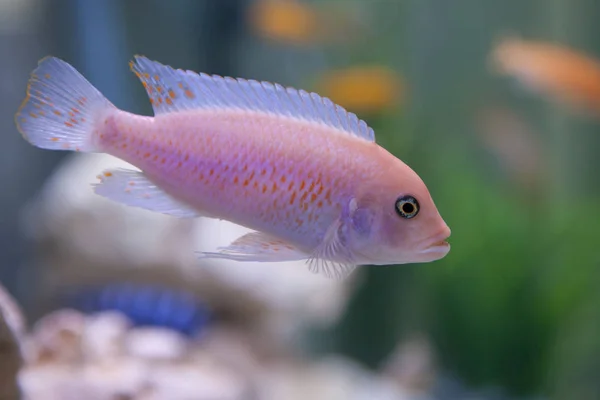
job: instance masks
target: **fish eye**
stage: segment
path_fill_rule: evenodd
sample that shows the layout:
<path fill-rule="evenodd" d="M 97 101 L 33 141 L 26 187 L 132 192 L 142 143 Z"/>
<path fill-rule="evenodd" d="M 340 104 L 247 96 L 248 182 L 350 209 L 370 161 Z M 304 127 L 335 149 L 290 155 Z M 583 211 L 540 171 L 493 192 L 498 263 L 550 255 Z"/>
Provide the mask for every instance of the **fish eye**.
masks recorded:
<path fill-rule="evenodd" d="M 419 212 L 420 207 L 418 202 L 413 196 L 409 195 L 404 196 L 400 197 L 396 200 L 395 207 L 396 211 L 402 218 L 409 219 L 414 218 Z"/>

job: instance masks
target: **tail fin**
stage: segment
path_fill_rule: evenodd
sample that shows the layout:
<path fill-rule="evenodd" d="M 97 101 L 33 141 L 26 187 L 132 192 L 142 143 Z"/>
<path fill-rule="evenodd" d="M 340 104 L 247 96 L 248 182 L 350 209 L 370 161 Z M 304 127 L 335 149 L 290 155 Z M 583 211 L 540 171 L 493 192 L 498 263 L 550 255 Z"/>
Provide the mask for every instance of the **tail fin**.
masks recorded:
<path fill-rule="evenodd" d="M 95 125 L 99 118 L 114 106 L 89 82 L 75 69 L 67 63 L 54 57 L 47 57 L 39 61 L 38 67 L 32 73 L 28 83 L 27 95 L 14 118 L 19 131 L 28 142 L 37 147 L 47 149 L 92 152 L 96 151 L 92 137 Z"/>

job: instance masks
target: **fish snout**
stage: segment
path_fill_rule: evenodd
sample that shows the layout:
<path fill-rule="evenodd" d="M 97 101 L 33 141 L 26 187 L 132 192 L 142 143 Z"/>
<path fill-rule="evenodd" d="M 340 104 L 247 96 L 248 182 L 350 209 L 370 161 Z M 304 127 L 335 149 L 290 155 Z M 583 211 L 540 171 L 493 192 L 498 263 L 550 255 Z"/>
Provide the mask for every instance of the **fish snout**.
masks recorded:
<path fill-rule="evenodd" d="M 450 245 L 447 241 L 451 234 L 450 228 L 444 223 L 442 228 L 433 235 L 432 235 L 425 240 L 423 244 L 421 253 L 426 254 L 434 254 L 438 255 L 438 253 L 442 257 L 448 253 L 450 249 Z"/>

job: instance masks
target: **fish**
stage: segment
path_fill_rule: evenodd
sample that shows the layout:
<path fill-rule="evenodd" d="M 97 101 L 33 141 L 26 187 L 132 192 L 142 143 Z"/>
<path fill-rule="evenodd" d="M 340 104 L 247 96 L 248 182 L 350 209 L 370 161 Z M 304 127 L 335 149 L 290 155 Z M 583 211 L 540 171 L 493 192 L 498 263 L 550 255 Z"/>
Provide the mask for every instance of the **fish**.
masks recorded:
<path fill-rule="evenodd" d="M 574 111 L 581 111 L 595 117 L 600 117 L 600 61 L 581 51 L 566 46 L 542 41 L 524 40 L 517 37 L 508 37 L 499 41 L 492 51 L 489 60 L 491 69 L 497 74 L 511 76 L 517 79 L 522 86 L 550 99 L 563 106 L 569 106 Z"/>
<path fill-rule="evenodd" d="M 310 271 L 335 279 L 344 279 L 360 265 L 389 265 L 429 262 L 444 258 L 451 248 L 447 240 L 451 232 L 438 210 L 425 183 L 409 166 L 376 143 L 374 131 L 367 123 L 325 97 L 273 83 L 214 75 L 173 68 L 137 54 L 129 66 L 145 87 L 155 116 L 137 115 L 117 108 L 71 65 L 55 57 L 42 58 L 28 81 L 27 94 L 15 117 L 16 128 L 31 145 L 48 150 L 106 153 L 126 161 L 140 170 L 117 168 L 103 170 L 92 187 L 95 193 L 115 202 L 180 218 L 213 218 L 230 221 L 252 230 L 227 245 L 210 251 L 197 251 L 198 260 L 221 259 L 243 262 L 305 261 Z"/>
<path fill-rule="evenodd" d="M 210 325 L 212 317 L 210 310 L 197 298 L 193 294 L 186 291 L 173 289 L 163 286 L 129 282 L 117 282 L 87 287 L 79 287 L 73 288 L 63 293 L 61 303 L 70 309 L 75 309 L 90 314 L 108 311 L 116 311 L 126 316 L 136 326 L 157 326 L 167 328 L 188 336 L 196 336 L 204 331 Z"/>
<path fill-rule="evenodd" d="M 361 65 L 326 72 L 319 80 L 318 87 L 320 92 L 333 101 L 345 108 L 350 108 L 363 114 L 374 115 L 397 106 L 406 97 L 405 88 L 398 73 L 388 68 L 377 65 Z"/>
<path fill-rule="evenodd" d="M 364 21 L 365 15 L 358 9 L 350 4 L 325 4 L 317 5 L 295 0 L 259 0 L 250 3 L 246 13 L 248 26 L 257 36 L 294 45 L 325 45 L 349 43 L 358 38 L 364 38 L 368 32 L 366 28 L 369 24 Z"/>

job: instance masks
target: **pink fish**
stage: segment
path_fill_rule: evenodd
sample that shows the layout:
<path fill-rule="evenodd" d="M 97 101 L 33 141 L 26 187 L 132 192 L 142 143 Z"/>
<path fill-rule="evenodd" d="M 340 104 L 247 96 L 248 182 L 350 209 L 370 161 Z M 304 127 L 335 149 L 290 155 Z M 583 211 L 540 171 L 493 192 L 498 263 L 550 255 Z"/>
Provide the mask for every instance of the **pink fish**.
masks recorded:
<path fill-rule="evenodd" d="M 425 184 L 411 168 L 375 143 L 373 130 L 351 113 L 316 94 L 264 82 L 213 76 L 175 69 L 136 55 L 131 67 L 146 89 L 155 113 L 154 117 L 136 115 L 118 109 L 69 64 L 56 58 L 43 58 L 31 76 L 26 97 L 16 116 L 17 128 L 32 145 L 45 149 L 108 153 L 138 167 L 141 171 L 118 169 L 104 171 L 94 189 L 97 194 L 117 202 L 182 218 L 208 217 L 227 220 L 254 230 L 228 245 L 213 252 L 199 253 L 199 258 L 218 258 L 242 261 L 268 262 L 306 260 L 310 270 L 331 277 L 344 278 L 360 264 L 384 265 L 435 261 L 449 253 L 450 230 L 440 215 Z"/>

